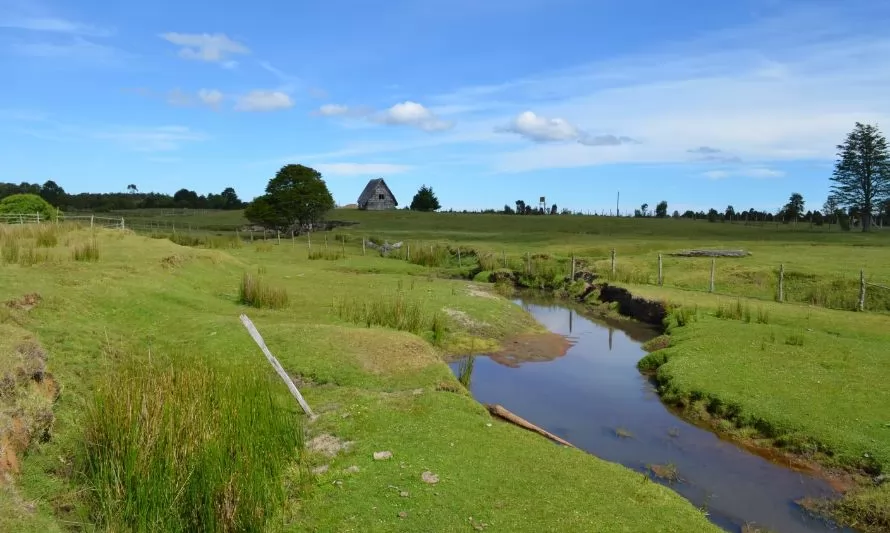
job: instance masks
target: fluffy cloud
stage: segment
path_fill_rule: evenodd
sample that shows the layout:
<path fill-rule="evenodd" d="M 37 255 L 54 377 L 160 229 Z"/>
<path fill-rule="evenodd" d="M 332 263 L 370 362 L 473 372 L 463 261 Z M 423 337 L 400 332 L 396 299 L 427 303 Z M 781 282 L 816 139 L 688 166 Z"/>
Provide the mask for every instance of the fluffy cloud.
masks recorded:
<path fill-rule="evenodd" d="M 294 105 L 291 97 L 287 94 L 281 91 L 259 90 L 255 90 L 238 98 L 237 102 L 234 109 L 237 111 L 250 112 L 266 112 L 287 109 Z"/>
<path fill-rule="evenodd" d="M 237 63 L 228 59 L 228 56 L 239 54 L 249 54 L 250 50 L 243 44 L 233 40 L 224 34 L 189 34 L 169 32 L 159 36 L 165 40 L 180 47 L 179 54 L 182 58 L 218 63 L 226 67 L 234 67 Z"/>
<path fill-rule="evenodd" d="M 349 114 L 350 110 L 349 106 L 335 104 L 326 104 L 319 107 L 318 114 L 325 116 L 337 116 Z"/>
<path fill-rule="evenodd" d="M 200 89 L 198 92 L 198 97 L 200 101 L 204 104 L 214 108 L 218 108 L 225 96 L 219 91 L 214 89 L 209 90 L 207 89 Z"/>
<path fill-rule="evenodd" d="M 381 163 L 322 163 L 314 166 L 325 175 L 344 176 L 369 175 L 389 175 L 401 173 L 411 170 L 412 167 L 405 165 Z"/>
<path fill-rule="evenodd" d="M 503 128 L 498 128 L 498 131 L 514 133 L 538 143 L 574 141 L 587 146 L 616 146 L 636 142 L 632 139 L 625 136 L 605 135 L 593 136 L 562 118 L 548 118 L 537 115 L 531 111 L 525 111 L 514 118 L 508 126 Z"/>
<path fill-rule="evenodd" d="M 391 125 L 402 125 L 415 127 L 428 132 L 441 131 L 449 129 L 454 126 L 452 122 L 439 119 L 434 113 L 422 105 L 412 101 L 406 101 L 394 105 L 380 114 L 375 119 L 383 123 Z"/>

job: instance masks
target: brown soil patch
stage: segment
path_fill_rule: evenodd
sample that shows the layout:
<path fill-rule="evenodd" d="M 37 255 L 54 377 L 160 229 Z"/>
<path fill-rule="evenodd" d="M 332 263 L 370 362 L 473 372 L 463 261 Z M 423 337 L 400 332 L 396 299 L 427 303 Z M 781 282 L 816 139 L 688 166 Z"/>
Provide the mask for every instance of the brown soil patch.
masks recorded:
<path fill-rule="evenodd" d="M 467 286 L 467 291 L 470 296 L 495 299 L 499 297 L 498 296 L 478 287 L 471 285 Z"/>
<path fill-rule="evenodd" d="M 323 434 L 315 437 L 308 442 L 306 446 L 309 451 L 318 453 L 328 457 L 334 457 L 341 451 L 347 450 L 353 443 L 348 441 L 344 442 L 330 434 Z"/>
<path fill-rule="evenodd" d="M 18 299 L 14 299 L 6 301 L 5 304 L 8 308 L 24 311 L 29 311 L 37 306 L 41 302 L 42 298 L 38 293 L 31 293 L 25 295 Z"/>
<path fill-rule="evenodd" d="M 565 355 L 572 344 L 567 338 L 557 334 L 549 332 L 545 333 L 523 334 L 507 340 L 500 351 L 490 354 L 490 358 L 500 364 L 511 367 L 516 367 L 525 362 L 544 362 L 553 360 Z"/>

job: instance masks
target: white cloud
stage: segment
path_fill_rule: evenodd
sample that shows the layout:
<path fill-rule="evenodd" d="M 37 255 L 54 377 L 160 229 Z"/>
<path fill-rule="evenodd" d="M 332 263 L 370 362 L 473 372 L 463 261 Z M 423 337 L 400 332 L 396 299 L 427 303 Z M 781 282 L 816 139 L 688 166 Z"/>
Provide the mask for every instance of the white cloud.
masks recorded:
<path fill-rule="evenodd" d="M 345 115 L 350 112 L 350 108 L 348 106 L 335 104 L 326 104 L 319 107 L 318 114 L 325 116 L 334 116 Z"/>
<path fill-rule="evenodd" d="M 4 28 L 38 32 L 58 33 L 94 37 L 107 37 L 114 33 L 112 30 L 80 23 L 59 18 L 45 17 L 10 17 L 8 18 L 0 18 L 0 28 Z"/>
<path fill-rule="evenodd" d="M 113 141 L 125 147 L 135 151 L 152 152 L 174 151 L 179 149 L 186 143 L 206 140 L 206 136 L 187 127 L 174 125 L 146 128 L 116 128 L 93 132 L 91 136 L 97 139 Z"/>
<path fill-rule="evenodd" d="M 128 56 L 119 50 L 109 46 L 101 45 L 79 37 L 75 37 L 68 42 L 38 42 L 14 43 L 10 48 L 16 53 L 23 56 L 47 59 L 64 59 L 77 62 L 86 62 L 106 65 L 119 64 Z"/>
<path fill-rule="evenodd" d="M 289 95 L 281 91 L 255 90 L 238 98 L 235 108 L 236 111 L 255 112 L 266 112 L 286 109 L 293 106 L 293 101 Z"/>
<path fill-rule="evenodd" d="M 168 92 L 166 96 L 166 100 L 168 104 L 181 107 L 189 107 L 199 105 L 204 105 L 217 110 L 225 97 L 221 92 L 215 89 L 201 89 L 195 93 L 185 92 L 177 88 Z"/>
<path fill-rule="evenodd" d="M 503 130 L 518 134 L 536 142 L 573 141 L 578 140 L 581 134 L 579 129 L 565 120 L 560 118 L 549 119 L 537 115 L 530 111 L 525 111 L 517 116 L 508 127 Z"/>
<path fill-rule="evenodd" d="M 213 89 L 200 89 L 198 92 L 198 97 L 202 103 L 209 106 L 213 108 L 218 108 L 221 103 L 224 99 L 224 95 L 220 91 Z"/>
<path fill-rule="evenodd" d="M 376 175 L 389 175 L 403 173 L 412 169 L 411 166 L 397 164 L 377 163 L 322 163 L 314 165 L 322 174 L 337 176 Z"/>
<path fill-rule="evenodd" d="M 219 63 L 227 68 L 232 68 L 238 64 L 234 61 L 227 58 L 231 55 L 244 55 L 250 53 L 250 49 L 243 44 L 231 39 L 226 35 L 221 33 L 213 34 L 190 34 L 170 32 L 159 35 L 165 40 L 181 47 L 179 51 L 180 57 L 202 61 Z"/>
<path fill-rule="evenodd" d="M 708 179 L 717 180 L 732 178 L 747 178 L 764 179 L 785 177 L 786 173 L 781 171 L 764 167 L 755 167 L 751 168 L 742 168 L 730 170 L 710 170 L 701 174 Z"/>
<path fill-rule="evenodd" d="M 453 127 L 453 122 L 441 120 L 431 111 L 422 105 L 412 101 L 406 101 L 394 105 L 373 119 L 386 124 L 395 125 L 403 125 L 415 127 L 428 132 L 443 131 Z"/>

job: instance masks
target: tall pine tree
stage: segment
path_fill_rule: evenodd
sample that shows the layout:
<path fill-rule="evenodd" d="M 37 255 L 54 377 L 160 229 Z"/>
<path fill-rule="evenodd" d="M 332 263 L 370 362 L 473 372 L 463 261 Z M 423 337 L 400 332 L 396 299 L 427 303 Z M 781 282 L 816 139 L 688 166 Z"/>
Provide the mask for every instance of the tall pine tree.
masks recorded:
<path fill-rule="evenodd" d="M 853 131 L 849 133 L 844 143 L 837 146 L 838 157 L 832 179 L 832 195 L 841 206 L 857 210 L 860 214 L 862 231 L 870 231 L 873 214 L 883 201 L 890 197 L 890 156 L 886 139 L 875 125 L 867 125 L 857 122 Z"/>

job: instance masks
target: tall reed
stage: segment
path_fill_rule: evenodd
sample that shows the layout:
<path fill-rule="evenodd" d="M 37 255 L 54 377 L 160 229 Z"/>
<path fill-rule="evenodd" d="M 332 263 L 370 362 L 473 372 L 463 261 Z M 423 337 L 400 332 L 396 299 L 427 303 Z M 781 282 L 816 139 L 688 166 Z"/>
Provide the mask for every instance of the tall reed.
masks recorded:
<path fill-rule="evenodd" d="M 282 309 L 288 305 L 289 298 L 286 289 L 271 286 L 262 278 L 249 273 L 244 273 L 241 282 L 239 289 L 239 303 L 257 308 Z"/>
<path fill-rule="evenodd" d="M 287 495 L 283 480 L 286 470 L 298 461 L 303 444 L 301 418 L 281 384 L 271 379 L 269 374 L 251 370 L 235 372 L 218 370 L 204 365 L 179 365 L 166 368 L 133 365 L 114 373 L 99 385 L 86 413 L 83 444 L 77 463 L 90 489 L 86 494 L 93 520 L 110 531 L 221 532 L 235 531 L 264 532 L 268 521 L 283 506 Z"/>

